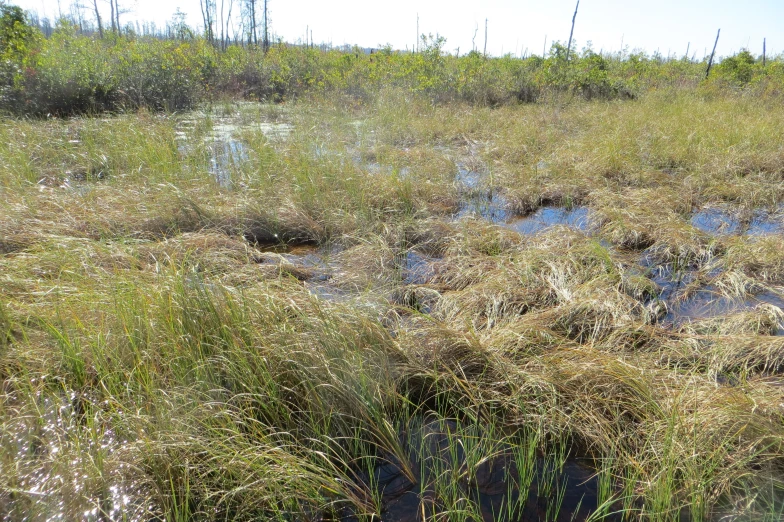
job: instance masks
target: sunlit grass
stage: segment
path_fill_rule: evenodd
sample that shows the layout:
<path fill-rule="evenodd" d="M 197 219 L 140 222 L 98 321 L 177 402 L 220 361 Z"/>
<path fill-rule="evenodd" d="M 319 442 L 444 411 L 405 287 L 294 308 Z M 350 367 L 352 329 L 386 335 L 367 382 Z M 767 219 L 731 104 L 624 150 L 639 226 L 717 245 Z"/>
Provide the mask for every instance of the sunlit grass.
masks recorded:
<path fill-rule="evenodd" d="M 320 517 L 377 519 L 394 507 L 379 470 L 391 464 L 417 500 L 411 517 L 456 520 L 583 517 L 660 520 L 708 520 L 722 515 L 773 520 L 782 513 L 782 336 L 781 233 L 705 232 L 691 218 L 708 202 L 741 216 L 760 208 L 773 213 L 782 201 L 780 108 L 740 98 L 704 99 L 693 95 L 651 96 L 631 102 L 577 102 L 483 108 L 460 104 L 436 105 L 403 91 L 389 91 L 352 106 L 318 97 L 281 107 L 222 104 L 192 116 L 123 115 L 92 119 L 5 122 L 0 131 L 0 376 L 0 512 L 9 519 L 236 519 L 311 520 Z M 511 215 L 529 213 L 544 205 L 586 205 L 590 223 L 585 233 L 560 225 L 529 236 L 463 210 L 465 193 L 491 200 Z M 229 164 L 227 183 L 213 177 L 209 145 L 219 139 L 239 143 L 244 155 Z M 594 492 L 579 509 L 573 501 L 575 465 L 586 467 Z M 677 317 L 683 308 L 708 294 L 713 297 L 695 317 Z M 287 136 L 271 135 L 259 122 L 283 122 L 293 127 Z M 410 277 L 412 253 L 427 260 L 427 276 Z M 457 168 L 476 173 L 477 186 L 467 187 Z M 515 472 L 499 481 L 491 477 L 500 466 Z"/>

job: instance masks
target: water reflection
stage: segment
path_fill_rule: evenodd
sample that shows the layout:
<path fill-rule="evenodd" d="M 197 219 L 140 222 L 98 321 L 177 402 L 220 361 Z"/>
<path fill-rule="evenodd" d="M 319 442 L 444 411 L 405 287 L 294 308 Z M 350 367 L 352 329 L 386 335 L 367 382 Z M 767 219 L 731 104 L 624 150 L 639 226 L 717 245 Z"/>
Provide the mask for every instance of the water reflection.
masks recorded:
<path fill-rule="evenodd" d="M 400 434 L 402 446 L 407 451 L 405 464 L 393 456 L 388 456 L 370 471 L 362 473 L 360 478 L 367 488 L 380 492 L 380 516 L 384 522 L 411 522 L 434 518 L 510 522 L 536 520 L 569 521 L 587 520 L 600 504 L 599 481 L 596 471 L 585 461 L 562 454 L 540 455 L 535 440 L 524 437 L 513 442 L 500 442 L 494 438 L 499 434 L 480 425 L 430 415 L 414 418 Z M 360 520 L 354 514 L 346 513 L 340 520 L 349 521 Z M 606 520 L 617 520 L 610 515 Z"/>
<path fill-rule="evenodd" d="M 784 296 L 770 290 L 751 294 L 732 296 L 724 294 L 715 283 L 723 274 L 719 269 L 705 275 L 693 266 L 675 269 L 672 265 L 660 265 L 648 266 L 647 271 L 649 276 L 659 289 L 658 295 L 647 303 L 651 308 L 658 302 L 664 305 L 659 321 L 663 324 L 678 327 L 689 323 L 717 318 L 745 312 L 759 311 L 765 306 L 771 306 L 784 311 Z M 784 325 L 780 320 L 774 333 L 778 335 L 784 335 Z M 640 264 L 644 266 L 650 262 L 644 253 Z"/>
<path fill-rule="evenodd" d="M 580 206 L 569 208 L 547 206 L 539 209 L 533 214 L 527 217 L 508 222 L 505 226 L 522 234 L 527 235 L 534 235 L 554 226 L 560 225 L 569 227 L 584 232 L 588 230 L 589 226 L 588 208 Z"/>
<path fill-rule="evenodd" d="M 6 468 L 14 477 L 5 476 L 5 484 L 15 484 L 13 491 L 0 492 L 0 520 L 116 520 L 139 521 L 150 519 L 156 510 L 145 501 L 149 496 L 143 486 L 134 482 L 132 467 L 117 456 L 128 451 L 130 442 L 119 437 L 109 425 L 102 409 L 84 396 L 74 391 L 60 393 L 38 392 L 29 401 L 12 419 L 6 421 L 0 434 L 0 448 L 8 455 L 13 455 L 13 470 Z M 2 406 L 10 411 L 15 407 L 7 397 Z"/>
<path fill-rule="evenodd" d="M 772 213 L 759 209 L 749 213 L 734 211 L 726 207 L 708 206 L 694 213 L 690 222 L 696 228 L 710 235 L 732 235 L 745 234 L 757 236 L 781 233 L 784 229 L 784 217 L 777 212 Z"/>

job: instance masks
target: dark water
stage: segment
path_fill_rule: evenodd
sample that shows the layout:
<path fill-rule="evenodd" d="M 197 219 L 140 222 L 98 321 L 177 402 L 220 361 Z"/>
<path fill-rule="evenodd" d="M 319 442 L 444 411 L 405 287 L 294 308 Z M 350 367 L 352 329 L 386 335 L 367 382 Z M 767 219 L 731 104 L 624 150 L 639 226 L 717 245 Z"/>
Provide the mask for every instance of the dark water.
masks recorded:
<path fill-rule="evenodd" d="M 576 521 L 586 520 L 597 509 L 600 495 L 596 471 L 584 460 L 562 456 L 548 459 L 537 453 L 533 446 L 506 444 L 500 447 L 494 446 L 481 447 L 485 442 L 481 426 L 462 426 L 453 420 L 423 418 L 401 433 L 401 441 L 407 452 L 407 464 L 410 474 L 406 473 L 400 461 L 392 457 L 361 476 L 361 482 L 380 492 L 380 520 L 387 522 L 417 522 L 427 519 L 459 520 L 462 512 L 467 520 L 522 522 L 535 520 Z M 339 519 L 348 522 L 360 519 L 355 514 L 345 512 Z"/>

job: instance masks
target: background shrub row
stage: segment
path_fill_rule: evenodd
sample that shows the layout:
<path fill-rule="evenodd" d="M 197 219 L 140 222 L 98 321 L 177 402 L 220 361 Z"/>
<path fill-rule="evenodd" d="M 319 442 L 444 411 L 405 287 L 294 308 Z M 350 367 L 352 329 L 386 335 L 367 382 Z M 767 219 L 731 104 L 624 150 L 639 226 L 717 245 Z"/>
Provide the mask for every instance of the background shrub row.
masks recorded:
<path fill-rule="evenodd" d="M 110 34 L 105 39 L 78 34 L 73 26 L 62 22 L 48 39 L 27 23 L 21 9 L 5 6 L 0 21 L 0 111 L 20 115 L 66 114 L 137 109 L 182 110 L 204 100 L 222 96 L 278 101 L 316 91 L 338 92 L 359 97 L 368 96 L 382 87 L 400 87 L 430 96 L 434 102 L 462 101 L 488 105 L 536 101 L 555 95 L 565 94 L 590 99 L 634 98 L 649 90 L 666 88 L 697 89 L 706 94 L 737 92 L 768 96 L 781 94 L 784 77 L 784 61 L 779 57 L 764 65 L 746 50 L 724 60 L 714 68 L 709 79 L 705 79 L 706 63 L 686 59 L 676 60 L 642 54 L 600 55 L 589 49 L 573 53 L 567 63 L 565 46 L 555 43 L 547 56 L 486 58 L 475 51 L 459 57 L 444 52 L 444 38 L 424 38 L 421 53 L 401 53 L 385 47 L 373 53 L 312 49 L 282 44 L 275 45 L 265 54 L 258 48 L 233 45 L 222 50 L 201 38 L 173 40 Z"/>

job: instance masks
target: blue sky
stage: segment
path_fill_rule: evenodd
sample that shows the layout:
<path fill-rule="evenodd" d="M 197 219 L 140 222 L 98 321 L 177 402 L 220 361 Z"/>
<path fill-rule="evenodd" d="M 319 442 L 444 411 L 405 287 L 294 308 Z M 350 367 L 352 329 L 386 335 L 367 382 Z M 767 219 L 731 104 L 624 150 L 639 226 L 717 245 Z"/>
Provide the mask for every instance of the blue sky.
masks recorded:
<path fill-rule="evenodd" d="M 459 47 L 461 54 L 471 50 L 474 33 L 477 48 L 481 50 L 484 44 L 484 22 L 488 19 L 487 52 L 494 55 L 525 52 L 541 54 L 544 41 L 567 40 L 575 4 L 574 0 L 487 0 L 482 2 L 462 0 L 399 0 L 391 2 L 375 2 L 368 0 L 268 0 L 273 32 L 289 42 L 304 38 L 306 28 L 312 30 L 314 42 L 345 43 L 373 47 L 390 42 L 395 48 L 410 48 L 415 42 L 419 16 L 419 33 L 438 33 L 447 39 L 446 48 L 452 52 Z M 618 51 L 622 44 L 629 48 L 682 56 L 687 48 L 700 59 L 712 47 L 718 27 L 721 31 L 717 55 L 729 55 L 747 46 L 754 54 L 761 54 L 763 38 L 767 38 L 768 55 L 784 53 L 784 0 L 669 0 L 649 1 L 619 0 L 581 0 L 574 35 L 581 49 L 589 40 L 595 50 Z M 165 23 L 178 7 L 188 14 L 188 21 L 195 26 L 201 23 L 199 0 L 119 0 L 121 6 L 132 10 L 123 20 L 139 19 Z M 58 12 L 58 0 L 9 0 L 27 9 L 34 9 L 51 17 Z M 108 14 L 108 0 L 99 0 L 99 6 Z M 70 0 L 60 0 L 61 9 L 66 10 Z"/>

